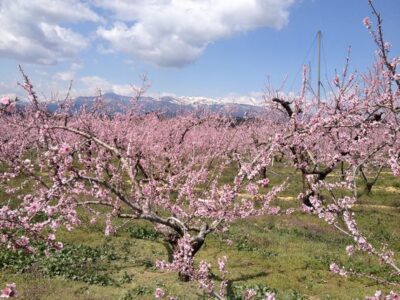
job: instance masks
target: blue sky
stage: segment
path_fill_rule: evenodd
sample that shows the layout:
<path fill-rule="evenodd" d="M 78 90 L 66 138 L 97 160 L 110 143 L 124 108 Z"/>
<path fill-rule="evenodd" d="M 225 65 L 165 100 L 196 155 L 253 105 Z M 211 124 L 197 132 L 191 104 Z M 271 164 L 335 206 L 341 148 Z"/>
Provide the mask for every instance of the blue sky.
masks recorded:
<path fill-rule="evenodd" d="M 117 1 L 95 0 L 91 1 L 71 0 L 0 0 L 0 94 L 17 93 L 16 81 L 20 79 L 16 65 L 21 64 L 34 81 L 37 91 L 47 97 L 65 91 L 70 79 L 74 79 L 74 95 L 95 94 L 97 88 L 122 94 L 131 94 L 131 84 L 139 84 L 141 75 L 146 74 L 151 82 L 149 95 L 201 96 L 223 98 L 260 96 L 269 78 L 273 86 L 279 87 L 286 78 L 285 91 L 297 90 L 301 79 L 300 69 L 303 63 L 311 65 L 313 77 L 316 72 L 316 32 L 322 29 L 323 41 L 322 74 L 323 80 L 332 78 L 336 68 L 340 72 L 344 65 L 348 47 L 352 46 L 350 66 L 352 70 L 365 71 L 373 62 L 375 46 L 361 19 L 372 15 L 366 0 L 205 0 L 201 1 L 175 0 L 121 0 Z M 375 6 L 383 15 L 385 39 L 392 44 L 392 56 L 399 56 L 400 44 L 400 0 L 375 0 Z"/>

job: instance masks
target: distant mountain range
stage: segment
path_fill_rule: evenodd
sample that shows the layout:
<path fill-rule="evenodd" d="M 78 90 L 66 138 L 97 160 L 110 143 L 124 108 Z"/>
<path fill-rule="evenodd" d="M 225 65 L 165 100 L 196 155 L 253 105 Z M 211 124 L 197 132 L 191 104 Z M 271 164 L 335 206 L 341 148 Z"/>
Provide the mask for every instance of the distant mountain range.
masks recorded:
<path fill-rule="evenodd" d="M 150 97 L 144 96 L 139 98 L 135 105 L 136 105 L 139 112 L 144 114 L 152 112 L 157 112 L 166 116 L 175 116 L 183 113 L 200 112 L 210 112 L 230 115 L 236 117 L 242 117 L 246 115 L 251 116 L 255 116 L 260 114 L 264 111 L 262 106 L 240 103 L 232 103 L 222 102 L 212 98 L 196 97 L 176 97 L 166 96 L 158 99 Z M 114 93 L 106 93 L 101 98 L 101 100 L 104 105 L 104 109 L 111 113 L 123 113 L 132 104 L 131 97 L 122 96 Z M 96 101 L 100 97 L 78 97 L 74 100 L 73 109 L 75 111 L 83 107 L 92 108 Z"/>
<path fill-rule="evenodd" d="M 165 96 L 157 99 L 152 97 L 144 96 L 138 99 L 135 103 L 137 111 L 142 114 L 146 114 L 152 112 L 156 112 L 162 115 L 169 117 L 190 113 L 204 113 L 209 112 L 241 118 L 245 116 L 252 117 L 260 115 L 264 112 L 263 106 L 243 103 L 229 103 L 229 101 L 202 97 L 177 97 Z M 71 111 L 75 112 L 83 108 L 89 109 L 93 109 L 97 103 L 101 103 L 101 109 L 107 113 L 111 114 L 122 113 L 126 112 L 131 106 L 133 102 L 131 97 L 123 96 L 112 93 L 106 93 L 100 97 L 96 96 L 82 97 L 78 97 L 73 100 Z M 58 103 L 49 103 L 46 108 L 52 112 L 58 110 Z M 23 110 L 28 102 L 20 101 L 17 104 L 17 108 Z"/>

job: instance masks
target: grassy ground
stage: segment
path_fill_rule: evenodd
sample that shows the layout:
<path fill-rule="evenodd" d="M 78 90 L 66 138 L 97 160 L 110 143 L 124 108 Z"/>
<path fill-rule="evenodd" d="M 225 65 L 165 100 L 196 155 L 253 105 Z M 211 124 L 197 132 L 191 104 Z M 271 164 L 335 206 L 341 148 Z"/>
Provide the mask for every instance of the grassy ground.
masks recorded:
<path fill-rule="evenodd" d="M 334 261 L 356 271 L 375 275 L 400 283 L 400 278 L 392 275 L 373 257 L 360 253 L 351 258 L 346 255 L 344 248 L 351 240 L 314 216 L 306 215 L 297 212 L 290 216 L 253 218 L 236 222 L 227 233 L 210 236 L 195 260 L 205 259 L 215 266 L 217 258 L 226 254 L 228 258 L 229 283 L 228 288 L 230 299 L 241 299 L 235 296 L 248 287 L 276 291 L 278 299 L 362 299 L 378 290 L 399 290 L 400 286 L 383 285 L 364 277 L 354 277 L 344 278 L 331 274 L 328 269 L 330 263 Z M 160 286 L 171 295 L 177 296 L 181 299 L 207 299 L 194 283 L 184 283 L 179 281 L 176 274 L 163 272 L 153 267 L 157 259 L 167 259 L 167 252 L 162 240 L 146 222 L 132 221 L 121 227 L 116 236 L 109 238 L 104 237 L 102 224 L 91 225 L 72 232 L 60 232 L 59 237 L 67 246 L 59 256 L 50 258 L 40 255 L 31 260 L 21 253 L 12 255 L 4 250 L 0 250 L 0 287 L 9 282 L 16 282 L 20 295 L 19 299 L 117 299 L 121 300 L 138 299 L 154 299 L 154 289 Z M 399 263 L 400 245 L 400 181 L 383 172 L 371 196 L 363 195 L 360 186 L 360 204 L 354 208 L 357 215 L 357 221 L 367 237 L 374 241 L 377 248 L 385 244 L 394 251 Z M 278 201 L 282 207 L 296 207 L 295 193 L 301 189 L 299 176 L 290 170 L 276 166 L 275 174 L 269 174 L 272 181 L 292 175 L 291 184 Z M 219 273 L 214 269 L 217 281 Z"/>

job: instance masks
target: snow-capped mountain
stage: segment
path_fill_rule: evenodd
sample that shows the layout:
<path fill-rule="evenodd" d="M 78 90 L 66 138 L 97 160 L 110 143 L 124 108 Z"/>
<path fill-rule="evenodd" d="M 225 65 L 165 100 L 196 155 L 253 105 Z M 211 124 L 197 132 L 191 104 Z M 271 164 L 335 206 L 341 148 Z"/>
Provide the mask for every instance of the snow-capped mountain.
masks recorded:
<path fill-rule="evenodd" d="M 263 110 L 262 104 L 254 99 L 247 98 L 237 99 L 237 101 L 224 98 L 220 99 L 201 97 L 177 97 L 167 96 L 156 98 L 144 96 L 139 98 L 135 104 L 141 113 L 157 112 L 169 116 L 175 116 L 182 113 L 209 111 L 224 114 L 228 114 L 237 117 L 242 117 L 245 115 L 259 115 Z M 113 113 L 122 112 L 132 105 L 132 99 L 129 97 L 118 95 L 114 93 L 106 93 L 100 99 L 104 103 L 107 110 Z M 79 97 L 74 100 L 73 110 L 76 110 L 84 106 L 90 109 L 100 97 Z M 252 102 L 255 104 L 247 104 Z"/>
<path fill-rule="evenodd" d="M 216 98 L 200 97 L 192 96 L 185 97 L 179 97 L 173 98 L 177 103 L 185 105 L 237 105 L 239 104 L 255 106 L 262 106 L 262 100 L 258 99 L 254 97 L 238 97 Z"/>

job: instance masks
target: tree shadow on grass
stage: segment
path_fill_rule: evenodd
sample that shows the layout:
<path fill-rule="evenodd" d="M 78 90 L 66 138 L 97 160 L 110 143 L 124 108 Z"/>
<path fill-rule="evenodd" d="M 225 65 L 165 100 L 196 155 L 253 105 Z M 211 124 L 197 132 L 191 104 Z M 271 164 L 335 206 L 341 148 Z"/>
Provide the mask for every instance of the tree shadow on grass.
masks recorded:
<path fill-rule="evenodd" d="M 245 281 L 256 278 L 268 276 L 271 273 L 263 271 L 254 274 L 250 274 L 242 275 L 233 279 L 228 280 L 227 282 L 227 286 L 226 290 L 228 299 L 236 299 L 234 288 L 234 283 L 236 282 Z M 213 273 L 212 278 L 216 280 L 220 281 L 224 280 L 222 278 L 214 274 Z"/>

